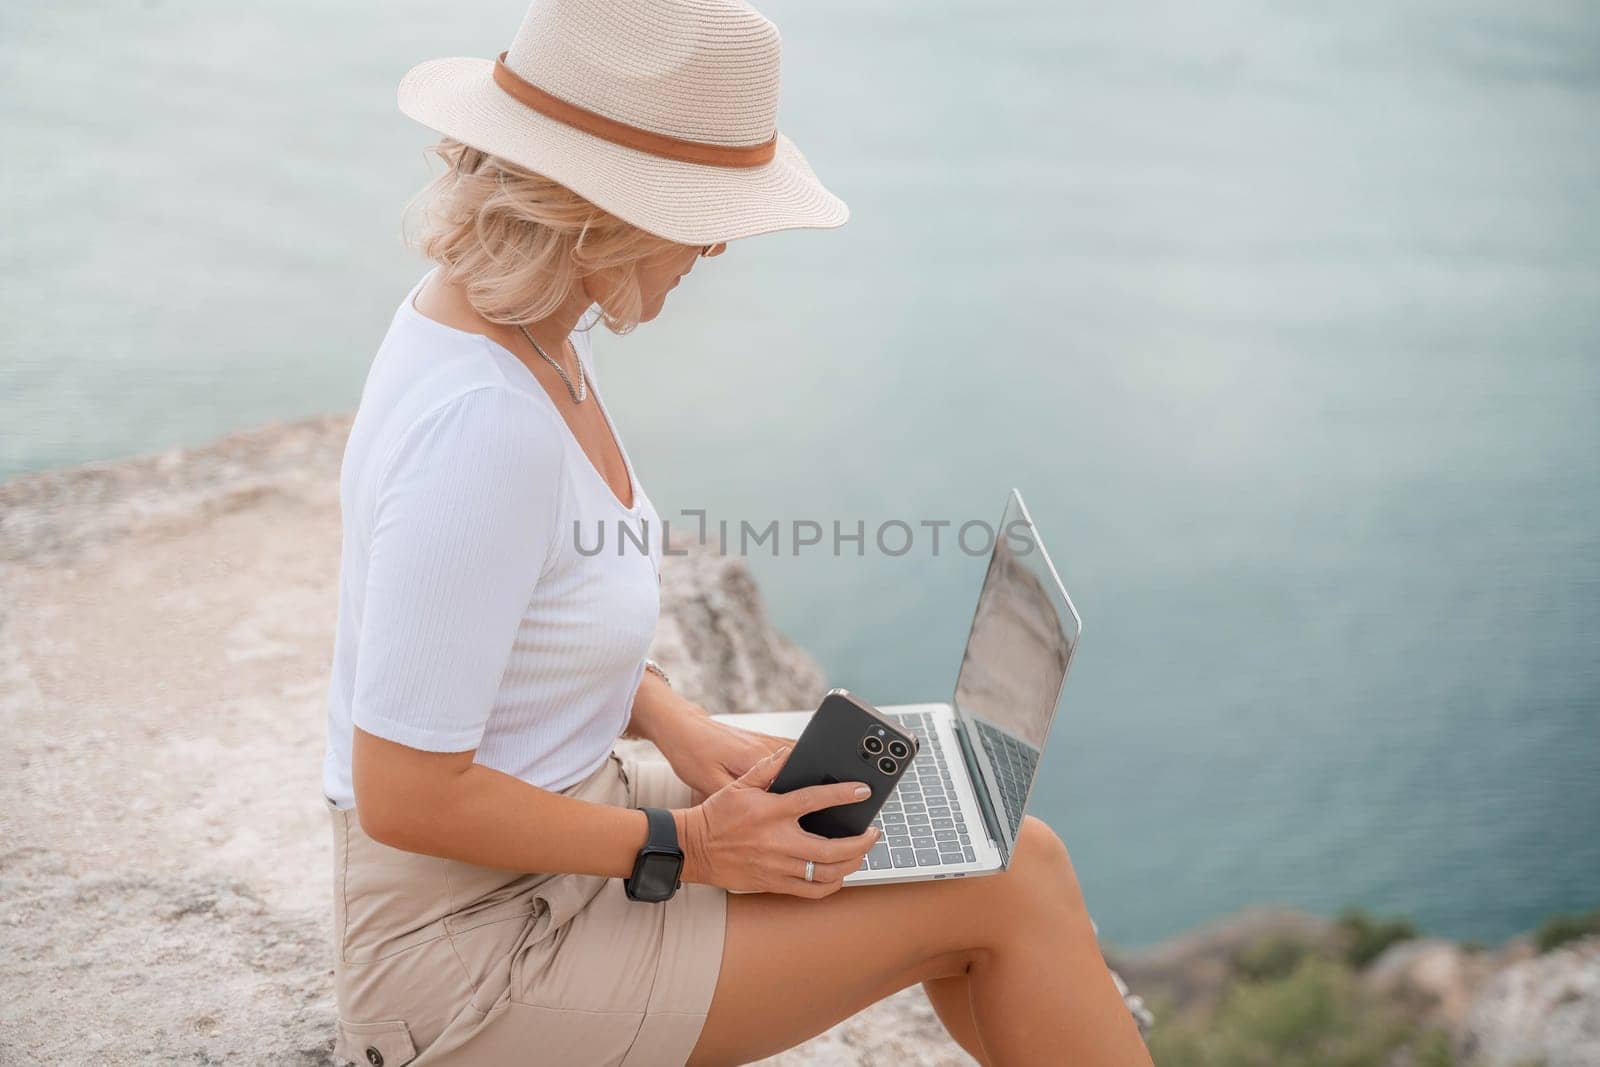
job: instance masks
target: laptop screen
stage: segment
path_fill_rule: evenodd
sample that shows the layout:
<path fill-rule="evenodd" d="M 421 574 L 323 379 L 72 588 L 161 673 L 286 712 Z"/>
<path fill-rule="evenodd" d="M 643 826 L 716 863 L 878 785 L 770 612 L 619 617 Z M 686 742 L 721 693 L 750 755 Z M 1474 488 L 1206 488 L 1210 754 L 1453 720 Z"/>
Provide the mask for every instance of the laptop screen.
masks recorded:
<path fill-rule="evenodd" d="M 1082 626 L 1018 493 L 1013 489 L 997 533 L 956 684 L 954 704 L 986 758 L 982 760 L 1014 841 L 1022 820 L 1025 802 L 1062 692 L 1070 660 Z"/>

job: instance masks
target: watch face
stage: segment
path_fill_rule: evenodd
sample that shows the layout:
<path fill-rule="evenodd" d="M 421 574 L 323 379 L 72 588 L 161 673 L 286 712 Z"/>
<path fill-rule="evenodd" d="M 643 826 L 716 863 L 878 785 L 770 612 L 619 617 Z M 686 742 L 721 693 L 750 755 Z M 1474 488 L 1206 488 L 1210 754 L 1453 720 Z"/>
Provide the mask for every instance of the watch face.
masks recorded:
<path fill-rule="evenodd" d="M 633 894 L 636 899 L 646 901 L 663 901 L 670 898 L 676 890 L 682 865 L 682 857 L 676 854 L 657 852 L 647 852 L 640 856 L 633 881 Z"/>

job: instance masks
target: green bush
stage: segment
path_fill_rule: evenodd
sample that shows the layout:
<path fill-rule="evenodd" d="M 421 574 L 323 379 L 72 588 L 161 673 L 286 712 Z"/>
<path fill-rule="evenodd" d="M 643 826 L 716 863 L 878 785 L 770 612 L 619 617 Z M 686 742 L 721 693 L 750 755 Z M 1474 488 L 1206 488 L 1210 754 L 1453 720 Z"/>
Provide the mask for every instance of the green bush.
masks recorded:
<path fill-rule="evenodd" d="M 1160 1020 L 1151 1035 L 1150 1050 L 1158 1067 L 1385 1067 L 1401 1058 L 1420 1067 L 1453 1067 L 1448 1042 L 1437 1032 L 1418 1028 L 1398 1014 L 1395 1009 L 1364 994 L 1353 972 L 1341 963 L 1314 955 L 1305 955 L 1284 978 L 1233 982 L 1211 1018 Z"/>
<path fill-rule="evenodd" d="M 1412 1042 L 1410 1063 L 1415 1067 L 1455 1067 L 1456 1061 L 1451 1040 L 1447 1032 L 1436 1027 L 1430 1027 L 1421 1031 Z"/>
<path fill-rule="evenodd" d="M 1391 945 L 1416 938 L 1419 933 L 1412 923 L 1403 919 L 1378 919 L 1359 909 L 1348 909 L 1339 916 L 1337 924 L 1347 961 L 1354 967 L 1361 968 L 1372 962 Z"/>
<path fill-rule="evenodd" d="M 1552 915 L 1540 924 L 1535 934 L 1535 942 L 1539 952 L 1547 952 L 1569 942 L 1600 933 L 1600 909 L 1588 913 Z"/>
<path fill-rule="evenodd" d="M 1297 936 L 1279 933 L 1263 936 L 1236 954 L 1232 962 L 1233 973 L 1239 978 L 1251 981 L 1262 981 L 1283 978 L 1292 973 L 1305 958 L 1319 952 L 1318 947 Z"/>

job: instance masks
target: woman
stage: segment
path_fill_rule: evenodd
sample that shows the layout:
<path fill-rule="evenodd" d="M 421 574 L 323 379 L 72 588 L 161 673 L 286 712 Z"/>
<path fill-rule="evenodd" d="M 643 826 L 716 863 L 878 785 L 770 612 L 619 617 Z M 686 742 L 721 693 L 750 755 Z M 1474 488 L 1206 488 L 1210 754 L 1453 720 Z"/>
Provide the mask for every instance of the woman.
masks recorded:
<path fill-rule="evenodd" d="M 587 329 L 600 320 L 619 333 L 658 316 L 669 289 L 728 240 L 786 228 L 840 226 L 848 213 L 775 126 L 779 44 L 775 27 L 737 0 L 537 0 L 502 60 L 437 60 L 414 69 L 400 86 L 401 109 L 441 133 L 445 173 L 425 192 L 419 246 L 437 264 L 402 302 L 368 374 L 342 468 L 343 558 L 325 780 L 336 840 L 337 1054 L 365 1063 L 734 1064 L 787 1049 L 894 991 L 920 981 L 951 1035 L 983 1064 L 1140 1064 L 1149 1060 L 1103 963 L 1063 845 L 1041 822 L 1029 821 L 1005 875 L 838 891 L 876 836 L 829 841 L 799 829 L 800 813 L 857 799 L 856 782 L 775 795 L 764 791 L 785 757 L 781 742 L 716 724 L 645 660 L 658 609 L 658 519 L 594 388 Z M 631 530 L 645 550 L 594 552 L 574 535 L 601 526 Z M 611 747 L 624 732 L 653 741 L 667 761 L 622 761 Z"/>

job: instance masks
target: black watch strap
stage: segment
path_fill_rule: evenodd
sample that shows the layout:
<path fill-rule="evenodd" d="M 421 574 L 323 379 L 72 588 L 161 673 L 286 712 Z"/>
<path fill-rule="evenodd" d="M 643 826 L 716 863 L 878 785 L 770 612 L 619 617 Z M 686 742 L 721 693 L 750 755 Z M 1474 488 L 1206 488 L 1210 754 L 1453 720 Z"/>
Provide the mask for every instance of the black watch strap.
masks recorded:
<path fill-rule="evenodd" d="M 670 811 L 661 808 L 639 807 L 647 819 L 647 840 L 640 850 L 631 876 L 624 881 L 625 894 L 632 900 L 659 903 L 670 899 L 681 885 L 680 879 L 684 857 L 678 838 L 676 824 Z"/>
<path fill-rule="evenodd" d="M 639 809 L 645 813 L 648 825 L 646 847 L 679 850 L 680 846 L 675 821 L 670 811 L 666 809 L 650 807 L 643 807 Z"/>

